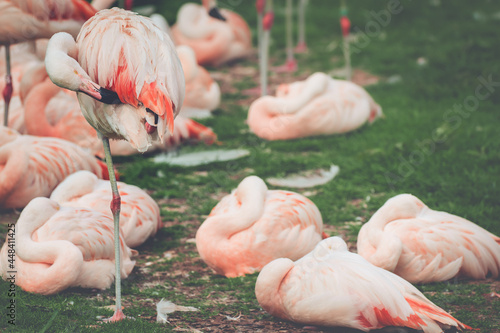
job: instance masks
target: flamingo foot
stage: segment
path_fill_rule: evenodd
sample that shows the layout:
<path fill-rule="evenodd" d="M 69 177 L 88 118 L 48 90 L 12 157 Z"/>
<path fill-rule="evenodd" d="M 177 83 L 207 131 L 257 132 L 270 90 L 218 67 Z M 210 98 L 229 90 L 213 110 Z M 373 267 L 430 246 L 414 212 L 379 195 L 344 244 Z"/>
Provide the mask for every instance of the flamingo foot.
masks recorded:
<path fill-rule="evenodd" d="M 291 73 L 296 71 L 298 67 L 295 59 L 288 59 L 285 64 L 277 67 L 274 67 L 273 70 L 274 71 L 278 73 L 282 73 L 287 72 Z"/>
<path fill-rule="evenodd" d="M 295 48 L 294 51 L 296 53 L 307 53 L 309 50 L 305 42 L 299 42 Z"/>
<path fill-rule="evenodd" d="M 105 322 L 115 322 L 123 320 L 127 318 L 123 313 L 121 309 L 117 309 L 119 310 L 115 310 L 115 312 L 112 317 L 104 319 L 102 320 Z"/>

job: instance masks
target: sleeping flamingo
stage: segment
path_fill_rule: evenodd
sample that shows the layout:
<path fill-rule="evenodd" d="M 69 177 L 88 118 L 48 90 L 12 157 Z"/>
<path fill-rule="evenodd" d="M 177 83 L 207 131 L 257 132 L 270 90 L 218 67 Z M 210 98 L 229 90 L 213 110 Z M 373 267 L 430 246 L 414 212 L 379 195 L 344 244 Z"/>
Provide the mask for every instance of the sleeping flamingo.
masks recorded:
<path fill-rule="evenodd" d="M 8 125 L 8 114 L 9 104 L 13 89 L 11 71 L 11 66 L 10 45 L 29 40 L 41 38 L 48 38 L 58 31 L 65 31 L 75 36 L 79 31 L 82 24 L 96 12 L 85 0 L 58 1 L 40 0 L 33 0 L 29 1 L 21 0 L 0 0 L 0 38 L 0 45 L 5 45 L 6 63 L 6 84 L 3 90 L 4 104 L 4 125 Z"/>
<path fill-rule="evenodd" d="M 210 17 L 203 7 L 193 3 L 186 3 L 179 10 L 176 24 L 172 26 L 171 32 L 174 40 L 177 45 L 188 45 L 194 50 L 197 60 L 200 65 L 210 65 L 217 66 L 232 60 L 243 57 L 250 53 L 251 49 L 251 32 L 246 22 L 238 14 L 222 8 L 221 13 L 226 19 L 226 22 Z"/>
<path fill-rule="evenodd" d="M 126 184 L 118 181 L 117 185 L 122 199 L 120 215 L 120 225 L 124 240 L 127 246 L 133 248 L 138 246 L 145 242 L 150 236 L 153 236 L 162 225 L 160 215 L 160 210 L 158 204 L 143 190 L 135 186 Z M 112 196 L 109 181 L 101 180 L 93 173 L 86 171 L 79 171 L 69 176 L 55 188 L 49 198 L 57 202 L 62 206 L 83 207 L 94 210 L 111 217 L 111 213 L 107 200 Z"/>
<path fill-rule="evenodd" d="M 194 51 L 188 45 L 180 45 L 176 49 L 181 62 L 184 74 L 186 87 L 185 97 L 181 114 L 186 117 L 203 117 L 210 116 L 210 112 L 219 106 L 221 94 L 219 86 L 211 77 L 208 71 L 197 63 Z"/>
<path fill-rule="evenodd" d="M 57 85 L 77 92 L 83 114 L 102 140 L 110 177 L 112 192 L 111 210 L 113 214 L 115 230 L 115 257 L 119 259 L 119 225 L 120 197 L 113 168 L 109 143 L 109 138 L 129 141 L 139 152 L 144 152 L 151 146 L 153 141 L 163 140 L 164 136 L 173 132 L 174 118 L 181 108 L 184 97 L 184 77 L 181 65 L 169 36 L 159 28 L 148 18 L 117 8 L 113 8 L 100 11 L 84 24 L 76 41 L 67 33 L 59 33 L 53 36 L 49 42 L 45 60 L 47 71 L 52 81 Z M 108 321 L 117 321 L 125 318 L 121 308 L 121 282 L 120 273 L 115 273 L 116 301 L 115 313 Z M 120 271 L 120 260 L 116 260 L 116 272 Z"/>
<path fill-rule="evenodd" d="M 14 239 L 16 247 L 15 266 L 17 272 L 15 281 L 24 291 L 46 295 L 56 293 L 70 287 L 76 287 L 106 289 L 110 287 L 114 279 L 115 269 L 113 246 L 113 220 L 107 215 L 87 208 L 63 207 L 51 199 L 39 197 L 32 200 L 22 212 L 15 226 L 15 231 Z M 124 279 L 130 274 L 135 264 L 130 258 L 132 251 L 121 241 L 120 245 L 121 275 Z M 9 276 L 8 245 L 6 240 L 0 252 L 0 275 L 5 279 Z"/>
<path fill-rule="evenodd" d="M 390 271 L 413 283 L 428 283 L 448 280 L 456 276 L 477 279 L 483 279 L 490 275 L 496 279 L 500 273 L 500 238 L 494 235 L 477 225 L 463 218 L 445 212 L 435 211 L 426 206 L 421 200 L 410 194 L 400 194 L 388 200 L 360 230 L 357 243 L 358 253 L 374 265 Z"/>
<path fill-rule="evenodd" d="M 70 142 L 56 138 L 40 137 L 19 134 L 13 130 L 5 127 L 0 127 L 0 208 L 21 208 L 27 205 L 31 199 L 40 196 L 48 197 L 54 188 L 69 175 L 80 170 L 89 170 L 100 178 L 107 177 L 106 166 L 101 162 L 78 146 Z"/>
<path fill-rule="evenodd" d="M 317 207 L 310 200 L 299 194 L 287 191 L 268 190 L 263 180 L 255 176 L 249 176 L 243 180 L 231 194 L 225 197 L 215 206 L 207 219 L 199 228 L 196 235 L 196 246 L 201 257 L 216 273 L 230 277 L 235 277 L 253 273 L 258 271 L 272 260 L 283 257 L 297 259 L 310 251 L 323 237 L 323 225 L 321 215 Z"/>
<path fill-rule="evenodd" d="M 343 133 L 354 130 L 362 125 L 367 121 L 371 123 L 382 114 L 381 108 L 363 88 L 351 82 L 333 79 L 324 73 L 314 73 L 307 80 L 278 86 L 276 96 L 265 96 L 258 99 L 251 104 L 248 113 L 247 122 L 250 128 L 257 136 L 269 140 L 283 140 L 318 135 L 325 135 Z"/>
<path fill-rule="evenodd" d="M 277 317 L 306 325 L 350 327 L 364 331 L 392 326 L 401 326 L 423 331 L 427 333 L 437 333 L 449 328 L 470 328 L 457 320 L 427 299 L 420 291 L 408 282 L 396 275 L 373 265 L 357 254 L 348 251 L 346 243 L 339 237 L 331 237 L 322 241 L 309 253 L 295 262 L 287 258 L 276 259 L 264 267 L 257 278 L 255 290 L 257 300 L 264 310 Z"/>

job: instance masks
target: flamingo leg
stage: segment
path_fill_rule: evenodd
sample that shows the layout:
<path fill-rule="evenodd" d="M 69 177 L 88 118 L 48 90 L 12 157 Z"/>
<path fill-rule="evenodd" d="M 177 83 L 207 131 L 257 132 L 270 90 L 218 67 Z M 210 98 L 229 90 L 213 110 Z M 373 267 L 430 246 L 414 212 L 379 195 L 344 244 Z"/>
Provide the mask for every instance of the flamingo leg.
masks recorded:
<path fill-rule="evenodd" d="M 6 58 L 6 84 L 3 90 L 3 96 L 5 104 L 4 108 L 4 126 L 8 127 L 8 116 L 9 106 L 13 90 L 11 71 L 10 50 L 10 46 L 8 43 L 6 46 L 5 44 Z"/>
<path fill-rule="evenodd" d="M 105 137 L 99 132 L 97 132 L 103 143 L 106 161 L 112 192 L 112 199 L 110 207 L 113 215 L 114 225 L 114 236 L 115 258 L 115 312 L 111 318 L 105 319 L 108 322 L 113 322 L 122 320 L 126 318 L 122 311 L 121 300 L 121 285 L 120 248 L 119 225 L 119 219 L 121 203 L 120 195 L 117 186 L 116 176 L 114 171 L 109 142 L 109 138 Z"/>
<path fill-rule="evenodd" d="M 350 52 L 350 45 L 349 40 L 347 36 L 344 36 L 343 41 L 343 45 L 345 64 L 346 80 L 351 81 L 352 73 L 351 63 Z"/>
<path fill-rule="evenodd" d="M 292 15 L 293 7 L 292 0 L 287 0 L 286 11 L 286 47 L 287 57 L 286 62 L 284 65 L 273 68 L 275 72 L 293 72 L 297 70 L 297 63 L 294 57 L 293 45 L 292 26 Z"/>
<path fill-rule="evenodd" d="M 299 0 L 298 21 L 298 43 L 295 49 L 295 52 L 300 53 L 304 53 L 308 51 L 307 45 L 305 39 L 305 13 L 307 2 L 307 0 Z"/>

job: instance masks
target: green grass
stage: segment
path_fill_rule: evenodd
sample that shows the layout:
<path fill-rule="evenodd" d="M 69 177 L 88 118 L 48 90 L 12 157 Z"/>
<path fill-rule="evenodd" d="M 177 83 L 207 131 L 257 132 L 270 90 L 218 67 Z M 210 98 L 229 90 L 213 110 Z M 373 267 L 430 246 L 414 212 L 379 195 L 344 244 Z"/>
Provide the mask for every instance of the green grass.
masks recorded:
<path fill-rule="evenodd" d="M 247 148 L 252 154 L 237 161 L 185 168 L 154 164 L 146 155 L 117 159 L 122 181 L 151 190 L 155 199 L 162 201 L 163 221 L 175 222 L 137 250 L 151 258 L 141 258 L 133 274 L 122 283 L 127 312 L 137 320 L 108 325 L 99 324 L 95 316 L 112 315 L 111 311 L 99 307 L 113 304 L 113 289 L 105 291 L 72 289 L 53 296 L 32 295 L 16 289 L 16 331 L 32 332 L 44 329 L 48 332 L 143 332 L 170 331 L 177 325 L 184 328 L 217 321 L 221 314 L 236 317 L 240 314 L 256 322 L 276 322 L 273 318 L 260 310 L 253 291 L 256 275 L 232 280 L 207 274 L 207 267 L 197 258 L 196 247 L 188 241 L 222 194 L 229 193 L 246 175 L 255 174 L 263 178 L 281 176 L 303 170 L 339 165 L 340 173 L 332 182 L 311 190 L 310 198 L 319 208 L 326 224 L 341 226 L 361 218 L 364 222 L 389 198 L 400 193 L 413 193 L 433 209 L 446 211 L 466 218 L 499 235 L 500 161 L 500 112 L 500 83 L 495 83 L 490 87 L 493 91 L 468 111 L 454 111 L 454 105 L 463 106 L 473 100 L 482 78 L 500 82 L 500 71 L 497 18 L 500 9 L 494 1 L 464 1 L 445 2 L 440 6 L 431 6 L 428 2 L 401 0 L 402 12 L 391 16 L 391 22 L 366 42 L 361 38 L 353 46 L 352 62 L 354 66 L 384 78 L 399 76 L 401 81 L 392 84 L 384 82 L 366 88 L 384 110 L 385 118 L 348 134 L 278 142 L 266 142 L 249 133 L 245 120 L 249 105 L 236 104 L 244 96 L 238 93 L 224 94 L 222 105 L 213 118 L 202 121 L 217 133 L 223 149 Z M 500 332 L 500 300 L 485 295 L 498 290 L 499 282 L 473 283 L 465 282 L 419 286 L 428 298 L 480 332 Z M 311 51 L 306 55 L 298 55 L 299 75 L 320 71 L 328 72 L 343 65 L 340 37 L 338 24 L 339 0 L 311 0 L 307 13 L 307 41 Z M 353 30 L 366 31 L 367 23 L 374 20 L 371 13 L 383 11 L 387 1 L 348 1 Z M 201 311 L 172 314 L 174 325 L 160 326 L 154 323 L 155 305 L 163 297 L 178 304 L 197 307 Z M 282 64 L 285 59 L 284 12 L 279 8 L 285 1 L 275 1 L 276 15 L 271 52 L 273 64 Z M 244 17 L 255 32 L 256 15 L 253 1 L 219 1 L 222 6 L 232 8 Z M 7 324 L 6 314 L 8 282 L 0 281 L 0 307 L 2 311 L 0 330 L 15 328 Z M 171 23 L 175 22 L 175 14 L 182 0 L 158 1 L 157 6 Z M 233 83 L 239 90 L 257 85 L 251 77 Z M 349 223 L 348 234 L 354 239 L 361 226 Z M 183 147 L 183 152 L 203 150 L 202 146 Z M 170 259 L 162 256 L 171 250 L 178 255 Z M 423 67 L 416 64 L 421 56 L 428 61 Z M 189 207 L 184 211 L 168 210 L 183 205 Z M 250 60 L 244 60 L 243 65 L 257 67 Z M 7 228 L 0 224 L 2 239 Z M 231 331 L 231 327 L 221 326 L 220 331 Z M 350 204 L 355 200 L 361 200 L 363 205 Z M 216 70 L 230 72 L 230 66 L 225 68 Z M 485 20 L 473 20 L 475 14 Z M 174 199 L 182 203 L 169 204 Z M 148 261 L 154 262 L 149 266 L 143 266 Z"/>

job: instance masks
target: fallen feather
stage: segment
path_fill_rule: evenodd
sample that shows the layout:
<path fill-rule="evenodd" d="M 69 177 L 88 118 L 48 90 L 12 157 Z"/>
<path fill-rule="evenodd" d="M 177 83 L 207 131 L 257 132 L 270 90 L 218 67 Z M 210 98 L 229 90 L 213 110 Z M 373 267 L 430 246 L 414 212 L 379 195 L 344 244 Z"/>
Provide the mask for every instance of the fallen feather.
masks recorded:
<path fill-rule="evenodd" d="M 179 306 L 169 301 L 167 301 L 163 299 L 162 299 L 156 304 L 157 312 L 157 322 L 160 323 L 168 323 L 167 316 L 169 314 L 177 311 L 181 311 L 185 312 L 190 311 L 198 311 L 198 309 L 194 307 Z"/>
<path fill-rule="evenodd" d="M 166 163 L 171 165 L 182 166 L 195 166 L 217 162 L 233 160 L 244 157 L 250 154 L 249 150 L 243 149 L 237 149 L 233 150 L 216 150 L 197 152 L 185 154 L 182 154 L 174 156 L 170 154 L 160 154 L 152 158 L 155 163 Z"/>
<path fill-rule="evenodd" d="M 284 178 L 267 178 L 266 181 L 270 184 L 274 186 L 297 188 L 305 188 L 312 187 L 325 184 L 333 179 L 337 175 L 339 171 L 339 167 L 335 165 L 331 165 L 330 170 L 319 169 L 313 170 L 309 170 L 301 173 L 290 175 Z"/>

